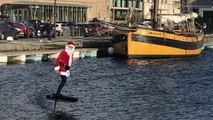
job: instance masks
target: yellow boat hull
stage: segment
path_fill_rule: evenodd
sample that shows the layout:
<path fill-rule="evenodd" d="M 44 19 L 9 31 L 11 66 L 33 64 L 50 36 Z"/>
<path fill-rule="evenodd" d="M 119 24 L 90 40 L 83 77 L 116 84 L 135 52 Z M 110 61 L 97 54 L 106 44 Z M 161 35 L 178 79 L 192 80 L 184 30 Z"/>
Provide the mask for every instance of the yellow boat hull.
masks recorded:
<path fill-rule="evenodd" d="M 133 32 L 129 32 L 121 38 L 124 40 L 117 40 L 120 38 L 114 38 L 113 47 L 115 56 L 125 57 L 130 58 L 151 58 L 170 57 L 180 57 L 195 56 L 200 54 L 202 50 L 204 38 L 204 34 L 193 35 L 185 35 L 181 34 L 162 31 L 157 30 L 141 29 L 137 29 L 137 31 Z"/>

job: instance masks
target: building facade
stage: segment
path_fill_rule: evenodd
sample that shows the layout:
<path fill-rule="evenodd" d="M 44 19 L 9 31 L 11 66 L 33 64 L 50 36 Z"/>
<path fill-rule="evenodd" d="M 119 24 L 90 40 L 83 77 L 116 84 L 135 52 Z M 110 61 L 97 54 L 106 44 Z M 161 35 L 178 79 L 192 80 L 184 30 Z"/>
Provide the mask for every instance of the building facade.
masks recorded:
<path fill-rule="evenodd" d="M 193 8 L 193 11 L 199 14 L 200 18 L 199 16 L 199 22 L 201 23 L 205 23 L 207 27 L 206 29 L 206 33 L 208 33 L 212 34 L 213 32 L 213 0 L 194 0 L 192 4 Z"/>
<path fill-rule="evenodd" d="M 180 14 L 180 0 L 159 0 L 159 9 L 158 13 L 162 15 L 169 15 Z M 154 0 L 144 0 L 144 17 L 145 19 L 149 19 L 153 16 L 151 16 L 151 11 L 154 7 Z"/>
<path fill-rule="evenodd" d="M 134 21 L 140 21 L 142 18 L 143 8 L 142 10 L 143 6 L 143 0 L 111 0 L 107 1 L 109 2 L 109 8 L 110 6 L 109 11 L 110 15 L 109 18 L 111 18 L 111 21 L 116 22 L 120 21 L 121 22 L 127 19 L 128 15 L 130 14 L 131 8 L 134 8 L 134 12 L 135 14 L 134 19 L 137 19 Z"/>
<path fill-rule="evenodd" d="M 153 9 L 154 4 L 154 0 L 4 0 L 0 0 L 0 15 L 4 15 L 8 16 L 12 20 L 27 20 L 36 19 L 47 20 L 56 18 L 56 22 L 61 21 L 77 22 L 82 23 L 86 23 L 96 17 L 101 20 L 113 22 L 123 22 L 127 19 L 132 8 L 134 8 L 134 19 L 139 22 L 144 19 L 151 19 L 152 17 L 151 12 Z M 159 11 L 158 11 L 160 15 L 171 15 L 180 14 L 182 6 L 181 5 L 183 0 L 159 0 Z M 189 1 L 193 3 L 193 7 L 196 12 L 202 17 L 208 16 L 208 24 L 212 23 L 212 8 L 213 0 L 184 0 Z M 56 1 L 56 5 L 55 2 Z"/>
<path fill-rule="evenodd" d="M 12 20 L 25 20 L 36 19 L 47 20 L 55 18 L 53 17 L 55 16 L 56 17 L 56 21 L 80 22 L 85 23 L 96 17 L 100 19 L 103 19 L 108 17 L 107 2 L 107 0 L 0 0 L 0 14 L 3 15 L 7 15 Z"/>
<path fill-rule="evenodd" d="M 4 0 L 0 0 L 0 14 L 3 15 L 7 15 L 12 20 L 24 20 L 37 19 L 46 20 L 53 19 L 55 15 L 56 17 L 56 21 L 84 22 L 82 23 L 84 23 L 89 21 L 96 17 L 99 19 L 107 21 L 121 21 L 125 20 L 126 17 L 131 8 L 133 7 L 137 8 L 135 10 L 137 14 L 137 18 L 139 21 L 142 17 L 143 0 Z"/>
<path fill-rule="evenodd" d="M 109 0 L 109 4 L 110 10 L 109 8 L 110 18 L 114 20 L 110 20 L 112 21 L 117 21 L 121 20 L 122 21 L 126 19 L 125 17 L 129 14 L 128 13 L 132 7 L 135 8 L 134 10 L 136 14 L 135 15 L 137 16 L 134 16 L 136 20 L 136 21 L 140 21 L 143 19 L 150 19 L 152 18 L 152 14 L 151 14 L 154 7 L 154 0 Z M 181 5 L 180 0 L 159 0 L 159 14 L 164 15 L 169 15 L 180 14 Z"/>

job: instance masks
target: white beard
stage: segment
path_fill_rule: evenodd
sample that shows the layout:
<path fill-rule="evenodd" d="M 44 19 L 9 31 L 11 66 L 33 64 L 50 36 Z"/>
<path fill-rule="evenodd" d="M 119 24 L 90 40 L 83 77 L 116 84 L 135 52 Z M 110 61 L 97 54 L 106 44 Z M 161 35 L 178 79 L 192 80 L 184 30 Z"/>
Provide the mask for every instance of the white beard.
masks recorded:
<path fill-rule="evenodd" d="M 74 53 L 75 49 L 76 48 L 68 49 L 66 47 L 65 51 L 66 51 L 68 55 L 72 55 Z"/>

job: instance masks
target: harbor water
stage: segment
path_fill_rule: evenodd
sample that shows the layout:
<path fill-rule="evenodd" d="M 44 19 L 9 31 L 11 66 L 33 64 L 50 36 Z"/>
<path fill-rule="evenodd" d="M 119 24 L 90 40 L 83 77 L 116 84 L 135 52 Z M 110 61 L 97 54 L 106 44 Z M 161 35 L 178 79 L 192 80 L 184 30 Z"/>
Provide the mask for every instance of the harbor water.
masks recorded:
<path fill-rule="evenodd" d="M 78 97 L 79 101 L 75 103 L 63 102 L 57 102 L 56 111 L 53 110 L 54 106 L 54 101 L 48 100 L 44 97 L 56 91 L 60 81 L 60 76 L 54 72 L 54 61 L 44 62 L 14 63 L 0 65 L 0 120 L 209 120 L 213 119 L 213 51 L 203 51 L 201 55 L 197 57 L 180 59 L 151 59 L 147 60 L 131 59 L 119 59 L 111 57 L 98 58 L 80 59 L 73 62 L 73 66 L 71 69 L 71 77 L 69 77 L 62 91 L 63 94 Z"/>

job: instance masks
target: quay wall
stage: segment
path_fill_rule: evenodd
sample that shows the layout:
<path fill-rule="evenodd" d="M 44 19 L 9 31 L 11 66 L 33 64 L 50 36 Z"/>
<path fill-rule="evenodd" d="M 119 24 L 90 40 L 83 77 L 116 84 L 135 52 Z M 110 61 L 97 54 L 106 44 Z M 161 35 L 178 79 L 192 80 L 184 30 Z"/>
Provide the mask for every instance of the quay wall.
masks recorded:
<path fill-rule="evenodd" d="M 100 53 L 102 54 L 106 54 L 107 50 L 111 45 L 111 40 L 109 39 L 92 38 L 76 39 L 70 39 L 56 38 L 58 39 L 53 39 L 51 42 L 43 40 L 43 42 L 39 42 L 38 40 L 32 40 L 28 39 L 22 40 L 15 40 L 10 42 L 6 41 L 0 41 L 0 62 L 1 62 L 26 61 L 28 56 L 29 56 L 35 60 L 37 60 L 40 56 L 40 59 L 47 58 L 55 59 L 58 55 L 62 49 L 64 49 L 67 42 L 71 40 L 75 42 L 76 50 L 74 54 L 74 58 L 94 57 L 97 57 Z"/>
<path fill-rule="evenodd" d="M 100 56 L 104 56 L 108 55 L 108 48 L 112 46 L 111 39 L 112 38 L 109 38 L 91 37 L 93 38 L 73 38 L 69 39 L 59 38 L 55 38 L 50 42 L 44 40 L 43 42 L 39 42 L 38 40 L 30 39 L 24 39 L 16 40 L 9 42 L 5 40 L 4 41 L 0 40 L 0 62 L 7 62 L 9 61 L 7 60 L 12 58 L 12 61 L 16 60 L 21 61 L 26 61 L 26 57 L 34 55 L 35 56 L 49 57 L 52 59 L 56 58 L 60 51 L 65 48 L 66 43 L 71 40 L 74 41 L 76 47 L 76 51 L 74 55 L 75 58 L 79 58 L 83 57 L 87 55 L 90 55 L 94 57 Z M 207 46 L 212 45 L 213 47 L 213 37 L 209 36 L 205 38 L 204 43 L 204 47 Z"/>

